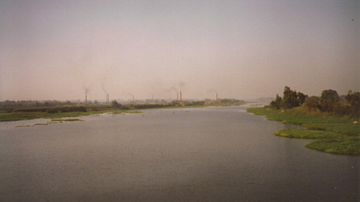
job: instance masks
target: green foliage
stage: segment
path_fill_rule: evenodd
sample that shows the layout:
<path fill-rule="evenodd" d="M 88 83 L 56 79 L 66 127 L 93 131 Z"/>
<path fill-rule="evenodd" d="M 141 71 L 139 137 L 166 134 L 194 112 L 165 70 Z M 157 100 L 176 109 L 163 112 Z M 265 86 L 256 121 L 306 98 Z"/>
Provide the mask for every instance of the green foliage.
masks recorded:
<path fill-rule="evenodd" d="M 313 139 L 338 139 L 339 137 L 343 138 L 344 135 L 339 134 L 334 132 L 328 131 L 313 130 L 299 129 L 285 129 L 274 132 L 274 134 L 277 136 L 293 138 Z"/>
<path fill-rule="evenodd" d="M 303 105 L 309 109 L 310 113 L 313 109 L 316 112 L 318 108 L 322 112 L 327 112 L 332 114 L 330 115 L 344 116 L 349 115 L 352 117 L 360 118 L 360 92 L 355 92 L 349 91 L 347 95 L 342 97 L 346 100 L 340 100 L 340 97 L 336 91 L 331 89 L 326 90 L 322 91 L 321 97 L 313 96 L 309 97 L 301 92 L 292 91 L 289 86 L 285 86 L 283 95 L 282 99 L 279 95 L 276 95 L 276 99 L 270 103 L 269 108 L 276 109 L 291 109 Z"/>
<path fill-rule="evenodd" d="M 323 140 L 318 140 L 310 142 L 305 145 L 305 147 L 329 153 L 339 154 L 354 155 L 359 155 L 360 153 L 360 138 L 356 137 L 352 137 L 348 138 L 339 139 Z"/>
<path fill-rule="evenodd" d="M 121 103 L 120 105 L 116 100 L 113 100 L 111 106 L 115 108 L 120 108 L 121 107 Z"/>
<path fill-rule="evenodd" d="M 339 101 L 339 96 L 337 92 L 335 90 L 329 89 L 330 90 L 326 90 L 322 91 L 322 93 L 320 99 L 321 102 L 326 101 L 330 101 L 335 102 Z"/>
<path fill-rule="evenodd" d="M 297 107 L 304 103 L 307 96 L 308 95 L 302 94 L 304 93 L 294 91 L 289 88 L 291 87 L 285 86 L 283 94 L 283 98 L 281 98 L 277 93 L 276 98 L 276 100 L 271 102 L 269 106 L 270 108 L 277 109 L 283 108 L 288 109 L 290 109 L 294 107 Z"/>
<path fill-rule="evenodd" d="M 250 108 L 246 110 L 257 115 L 265 115 L 268 120 L 279 121 L 286 124 L 293 124 L 300 125 L 307 128 L 307 130 L 301 129 L 286 129 L 274 132 L 275 135 L 284 137 L 297 138 L 320 139 L 309 143 L 305 145 L 308 148 L 314 149 L 331 153 L 355 155 L 360 154 L 360 129 L 359 124 L 348 118 L 329 116 L 328 117 L 308 115 L 313 113 L 299 107 L 284 111 L 260 108 Z"/>
<path fill-rule="evenodd" d="M 282 105 L 282 98 L 277 94 L 276 93 L 276 97 L 275 101 L 272 101 L 269 106 L 274 109 L 280 109 L 280 108 Z"/>
<path fill-rule="evenodd" d="M 359 124 L 354 124 L 352 119 L 343 117 L 338 117 L 330 116 L 326 117 L 322 116 L 316 116 L 312 115 L 312 112 L 309 112 L 305 109 L 299 107 L 288 110 L 284 110 L 284 111 L 268 109 L 260 108 L 251 108 L 247 109 L 247 111 L 256 115 L 264 115 L 268 120 L 275 121 L 279 121 L 285 124 L 290 124 L 299 125 L 307 128 L 313 130 L 324 130 L 349 135 L 360 135 L 360 129 Z"/>
<path fill-rule="evenodd" d="M 308 96 L 300 92 L 298 92 L 297 97 L 298 97 L 299 105 L 302 105 L 305 101 Z"/>
<path fill-rule="evenodd" d="M 338 93 L 334 90 L 328 89 L 330 90 L 324 90 L 321 95 L 320 100 L 320 106 L 321 111 L 326 112 L 333 112 L 334 110 L 334 106 L 338 101 L 339 103 L 339 97 Z"/>
<path fill-rule="evenodd" d="M 319 104 L 320 100 L 317 96 L 310 96 L 312 97 L 307 97 L 305 100 L 304 104 L 307 108 L 308 106 L 308 108 L 310 112 L 313 108 L 316 112 L 316 110 Z"/>
<path fill-rule="evenodd" d="M 296 99 L 297 99 L 297 95 L 296 91 L 293 91 L 289 88 L 291 87 L 285 86 L 284 92 L 283 95 L 283 104 L 282 106 L 286 109 L 291 109 L 292 107 L 299 106 L 299 105 Z"/>
<path fill-rule="evenodd" d="M 350 106 L 348 112 L 349 110 L 349 114 L 354 117 L 360 117 L 360 92 L 356 92 L 352 93 L 352 91 L 349 91 L 347 95 L 345 97 L 346 100 Z"/>

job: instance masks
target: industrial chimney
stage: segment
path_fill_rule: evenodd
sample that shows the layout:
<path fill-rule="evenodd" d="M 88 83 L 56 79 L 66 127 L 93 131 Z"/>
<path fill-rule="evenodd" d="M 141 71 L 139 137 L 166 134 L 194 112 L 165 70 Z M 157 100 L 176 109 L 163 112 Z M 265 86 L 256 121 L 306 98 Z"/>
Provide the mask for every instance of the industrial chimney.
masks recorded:
<path fill-rule="evenodd" d="M 87 104 L 87 90 L 85 90 L 85 104 Z"/>
<path fill-rule="evenodd" d="M 216 91 L 216 102 L 218 99 L 218 93 Z"/>
<path fill-rule="evenodd" d="M 182 102 L 182 91 L 180 91 L 180 102 Z"/>

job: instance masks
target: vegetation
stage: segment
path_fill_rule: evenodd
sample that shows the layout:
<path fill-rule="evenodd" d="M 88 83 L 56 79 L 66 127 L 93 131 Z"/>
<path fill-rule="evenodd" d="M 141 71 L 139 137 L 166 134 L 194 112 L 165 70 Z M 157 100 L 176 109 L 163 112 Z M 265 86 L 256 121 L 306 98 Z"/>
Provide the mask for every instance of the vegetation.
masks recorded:
<path fill-rule="evenodd" d="M 319 139 L 314 141 L 307 143 L 305 147 L 330 153 L 353 155 L 357 155 L 360 154 L 360 125 L 352 119 L 347 117 L 338 117 L 330 116 L 327 114 L 317 114 L 309 113 L 305 108 L 300 107 L 289 110 L 276 110 L 267 108 L 250 108 L 246 111 L 259 115 L 264 115 L 268 120 L 279 121 L 285 124 L 293 124 L 302 126 L 308 129 L 286 129 L 274 132 L 275 135 L 283 137 L 307 139 Z"/>
<path fill-rule="evenodd" d="M 331 113 L 331 115 L 340 116 L 348 116 L 358 118 L 360 117 L 360 92 L 355 92 L 349 91 L 347 95 L 343 96 L 339 96 L 335 90 L 329 89 L 323 91 L 320 97 L 314 96 L 309 97 L 301 92 L 297 92 L 292 90 L 286 86 L 284 90 L 283 97 L 276 95 L 276 99 L 270 103 L 269 108 L 274 109 L 291 109 L 295 107 L 303 106 L 307 107 L 309 111 L 318 111 Z"/>
<path fill-rule="evenodd" d="M 7 121 L 11 121 L 26 120 L 43 118 L 52 119 L 67 117 L 72 117 L 87 116 L 92 114 L 96 114 L 105 113 L 101 111 L 88 111 L 86 112 L 70 112 L 58 113 L 38 112 L 32 112 L 12 113 L 0 113 L 0 121 L 2 122 Z"/>
<path fill-rule="evenodd" d="M 309 97 L 291 90 L 289 87 L 285 87 L 283 99 L 277 95 L 275 101 L 272 101 L 269 106 L 262 108 L 249 108 L 248 112 L 258 115 L 264 115 L 268 120 L 279 121 L 285 124 L 293 124 L 302 126 L 308 129 L 286 129 L 274 132 L 277 136 L 293 138 L 318 139 L 306 144 L 305 147 L 330 153 L 353 155 L 360 155 L 360 127 L 359 123 L 360 111 L 360 93 L 349 91 L 346 96 L 339 96 L 337 92 L 331 89 L 323 91 L 320 97 L 314 96 Z"/>
<path fill-rule="evenodd" d="M 93 102 L 97 104 L 90 104 L 77 106 L 69 101 L 64 102 L 52 101 L 41 103 L 37 101 L 10 101 L 0 102 L 0 121 L 11 121 L 35 119 L 41 118 L 58 119 L 56 118 L 85 116 L 106 113 L 118 114 L 126 112 L 127 113 L 140 113 L 137 110 L 160 108 L 198 107 L 217 106 L 221 106 L 240 105 L 245 103 L 244 101 L 232 99 L 220 99 L 214 102 L 198 101 L 175 101 L 167 103 L 157 104 L 133 104 L 123 105 L 114 100 L 109 104 L 103 104 L 103 105 Z"/>
<path fill-rule="evenodd" d="M 353 155 L 359 155 L 360 153 L 360 139 L 358 138 L 352 137 L 354 138 L 345 138 L 341 140 L 337 139 L 323 140 L 318 140 L 310 142 L 305 145 L 305 147 L 318 150 L 320 151 L 324 151 L 330 153 L 340 154 Z"/>
<path fill-rule="evenodd" d="M 46 112 L 51 113 L 68 112 L 86 112 L 87 110 L 85 107 L 81 106 L 66 106 L 64 107 L 46 107 L 30 108 L 26 108 L 14 109 L 13 111 L 14 113 L 27 112 Z"/>
<path fill-rule="evenodd" d="M 315 139 L 335 139 L 339 138 L 339 135 L 337 133 L 330 131 L 311 130 L 301 129 L 285 129 L 274 132 L 274 134 L 277 136 L 293 138 Z M 344 138 L 343 134 L 340 138 Z"/>
<path fill-rule="evenodd" d="M 271 102 L 270 105 L 271 108 L 278 109 L 282 108 L 289 109 L 294 108 L 292 107 L 297 107 L 301 105 L 305 102 L 306 97 L 308 97 L 308 96 L 300 92 L 297 92 L 290 89 L 290 87 L 286 86 L 285 87 L 283 95 L 283 98 L 282 98 L 278 95 L 276 95 L 276 100 Z"/>

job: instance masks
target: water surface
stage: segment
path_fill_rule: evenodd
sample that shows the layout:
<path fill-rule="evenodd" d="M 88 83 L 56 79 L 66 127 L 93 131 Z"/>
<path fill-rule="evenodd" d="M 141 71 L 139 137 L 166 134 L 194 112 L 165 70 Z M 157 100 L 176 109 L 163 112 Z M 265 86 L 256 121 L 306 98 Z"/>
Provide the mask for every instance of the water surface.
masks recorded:
<path fill-rule="evenodd" d="M 141 114 L 109 115 L 81 117 L 86 121 L 28 127 L 14 127 L 18 125 L 30 125 L 48 120 L 37 120 L 0 123 L 0 201 L 359 201 L 360 197 L 359 157 L 328 154 L 308 149 L 303 146 L 308 140 L 291 139 L 274 136 L 273 132 L 290 126 L 276 122 L 268 121 L 263 117 L 246 113 L 245 107 L 215 107 L 207 108 L 146 110 Z"/>

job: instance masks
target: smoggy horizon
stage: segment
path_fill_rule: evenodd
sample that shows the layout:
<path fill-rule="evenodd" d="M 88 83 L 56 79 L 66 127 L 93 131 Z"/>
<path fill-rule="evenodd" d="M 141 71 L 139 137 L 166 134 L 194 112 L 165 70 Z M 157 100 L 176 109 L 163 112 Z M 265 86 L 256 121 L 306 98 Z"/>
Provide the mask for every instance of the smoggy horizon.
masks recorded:
<path fill-rule="evenodd" d="M 182 90 L 184 99 L 196 99 L 215 98 L 215 90 L 220 98 L 251 99 L 263 97 L 273 97 L 277 94 L 281 95 L 285 86 L 309 95 L 320 95 L 323 90 L 334 89 L 341 95 L 347 94 L 348 90 L 360 91 L 359 38 L 359 1 L 348 0 L 342 1 L 309 0 L 301 1 L 290 0 L 268 1 L 233 0 L 223 1 L 216 0 L 208 1 L 166 1 L 162 0 L 148 1 L 108 1 L 104 2 L 93 0 L 65 1 L 19 1 L 1 0 L 0 8 L 0 100 L 83 100 L 86 90 L 89 100 L 105 100 L 107 92 L 111 99 L 132 99 L 131 94 L 137 99 L 176 99 L 178 91 Z"/>

